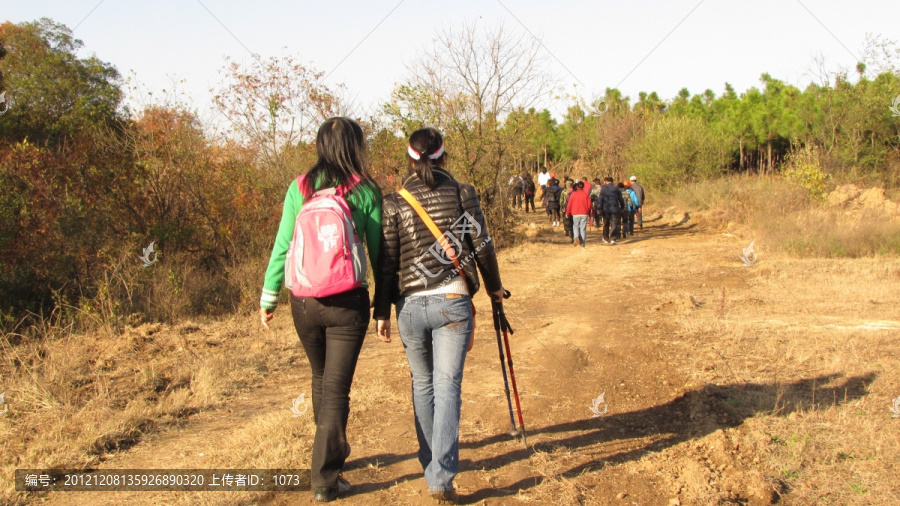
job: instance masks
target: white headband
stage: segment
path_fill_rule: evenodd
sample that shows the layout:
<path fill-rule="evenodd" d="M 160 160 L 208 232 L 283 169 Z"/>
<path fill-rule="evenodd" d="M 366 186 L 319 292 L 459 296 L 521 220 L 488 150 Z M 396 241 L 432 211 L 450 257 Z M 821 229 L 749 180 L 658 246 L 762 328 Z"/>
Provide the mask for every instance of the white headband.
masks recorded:
<path fill-rule="evenodd" d="M 428 156 L 429 159 L 434 160 L 438 159 L 443 155 L 444 151 L 444 147 L 443 142 L 436 152 Z M 421 154 L 414 149 L 411 145 L 408 145 L 408 152 L 409 156 L 415 160 L 420 160 Z"/>

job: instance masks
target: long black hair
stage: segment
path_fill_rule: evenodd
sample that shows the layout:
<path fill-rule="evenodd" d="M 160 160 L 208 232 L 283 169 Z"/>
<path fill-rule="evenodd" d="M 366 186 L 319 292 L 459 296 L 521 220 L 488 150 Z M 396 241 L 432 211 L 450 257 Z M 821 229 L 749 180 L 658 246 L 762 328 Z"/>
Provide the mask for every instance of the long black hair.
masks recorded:
<path fill-rule="evenodd" d="M 310 199 L 317 189 L 343 186 L 348 190 L 355 178 L 365 181 L 372 181 L 368 167 L 364 134 L 359 124 L 353 120 L 345 117 L 332 117 L 323 122 L 318 131 L 316 141 L 317 161 L 308 172 L 303 182 L 301 191 L 305 199 Z"/>
<path fill-rule="evenodd" d="M 429 158 L 439 151 L 443 145 L 443 138 L 440 132 L 434 128 L 428 127 L 416 131 L 412 133 L 409 139 L 409 147 L 418 154 L 419 159 L 414 159 L 408 151 L 407 158 L 411 161 L 414 171 L 429 189 L 434 189 L 435 183 L 431 164 L 442 165 L 445 158 L 446 153 L 442 153 L 439 157 L 433 159 Z"/>

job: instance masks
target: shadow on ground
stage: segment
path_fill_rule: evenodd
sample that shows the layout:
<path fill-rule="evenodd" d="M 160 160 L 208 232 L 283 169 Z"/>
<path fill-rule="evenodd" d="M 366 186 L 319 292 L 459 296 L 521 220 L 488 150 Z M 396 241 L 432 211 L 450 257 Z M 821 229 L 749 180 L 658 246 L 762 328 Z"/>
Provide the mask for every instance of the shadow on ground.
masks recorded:
<path fill-rule="evenodd" d="M 618 239 L 619 245 L 624 246 L 648 240 L 655 240 L 668 239 L 690 234 L 696 232 L 697 224 L 693 223 L 687 226 L 665 224 L 655 225 L 644 225 L 644 230 L 637 230 L 636 234 L 625 239 Z M 572 240 L 567 237 L 563 226 L 538 230 L 538 235 L 528 240 L 534 242 L 548 244 L 557 244 L 561 246 L 571 246 Z M 587 234 L 587 246 L 608 246 L 602 242 L 602 231 L 596 227 L 592 227 Z"/>
<path fill-rule="evenodd" d="M 826 375 L 785 383 L 741 383 L 721 385 L 710 384 L 700 389 L 690 391 L 664 404 L 640 410 L 597 418 L 582 419 L 527 430 L 530 438 L 541 435 L 549 437 L 528 447 L 475 460 L 460 461 L 460 472 L 477 469 L 489 470 L 500 468 L 514 462 L 528 460 L 534 451 L 550 452 L 559 447 L 578 449 L 623 440 L 635 440 L 652 437 L 657 439 L 640 447 L 604 455 L 559 473 L 566 478 L 573 478 L 585 472 L 601 469 L 607 465 L 637 460 L 651 452 L 657 452 L 689 440 L 701 438 L 721 429 L 737 427 L 747 419 L 758 415 L 787 416 L 801 406 L 805 409 L 822 409 L 852 402 L 866 395 L 868 386 L 878 377 L 876 373 L 844 378 L 840 375 Z M 535 475 L 502 487 L 481 489 L 461 498 L 462 503 L 476 503 L 489 498 L 512 496 L 542 483 L 547 477 Z M 370 465 L 381 467 L 416 458 L 414 453 L 400 454 L 389 453 L 366 457 L 346 463 L 348 469 L 364 468 Z M 368 493 L 388 488 L 400 482 L 418 478 L 418 473 L 387 482 L 362 484 L 354 487 L 354 494 Z M 500 434 L 477 441 L 460 443 L 463 452 L 509 441 L 508 434 Z"/>

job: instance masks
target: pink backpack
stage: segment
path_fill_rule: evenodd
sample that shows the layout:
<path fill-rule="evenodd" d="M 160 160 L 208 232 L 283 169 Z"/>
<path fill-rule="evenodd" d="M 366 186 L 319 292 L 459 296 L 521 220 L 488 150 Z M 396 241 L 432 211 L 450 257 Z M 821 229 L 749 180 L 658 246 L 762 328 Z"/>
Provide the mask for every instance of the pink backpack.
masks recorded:
<path fill-rule="evenodd" d="M 342 293 L 361 286 L 366 277 L 365 251 L 358 234 L 347 202 L 343 195 L 342 187 L 318 190 L 302 207 L 296 218 L 294 234 L 285 260 L 285 285 L 296 297 L 322 297 Z M 303 174 L 296 179 L 302 194 Z"/>

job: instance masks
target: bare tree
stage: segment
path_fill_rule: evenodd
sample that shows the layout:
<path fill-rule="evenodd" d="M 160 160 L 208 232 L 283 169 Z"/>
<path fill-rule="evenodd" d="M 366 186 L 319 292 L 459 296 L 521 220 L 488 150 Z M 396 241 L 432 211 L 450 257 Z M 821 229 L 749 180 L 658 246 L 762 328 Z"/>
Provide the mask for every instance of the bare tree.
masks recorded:
<path fill-rule="evenodd" d="M 219 111 L 226 117 L 241 140 L 249 143 L 259 154 L 261 163 L 268 169 L 280 170 L 290 156 L 290 148 L 299 143 L 312 141 L 319 125 L 324 119 L 345 112 L 345 107 L 339 94 L 320 82 L 323 73 L 297 62 L 291 56 L 281 57 L 272 57 L 267 60 L 256 58 L 246 67 L 230 60 L 223 71 L 225 76 L 214 93 L 214 102 Z"/>
<path fill-rule="evenodd" d="M 894 40 L 889 39 L 880 35 L 876 36 L 867 33 L 865 46 L 862 59 L 866 66 L 871 68 L 876 76 L 883 73 L 893 73 L 900 76 L 900 45 Z"/>
<path fill-rule="evenodd" d="M 551 93 L 556 81 L 547 70 L 547 57 L 542 53 L 540 41 L 526 33 L 513 34 L 500 25 L 492 27 L 471 23 L 459 29 L 447 28 L 435 38 L 432 47 L 424 49 L 412 64 L 407 65 L 406 82 L 395 89 L 388 113 L 400 121 L 400 126 L 408 131 L 424 124 L 442 129 L 452 142 L 450 149 L 462 154 L 454 159 L 463 161 L 460 167 L 464 176 L 490 198 L 500 186 L 500 177 L 510 139 L 504 136 L 501 127 L 506 117 L 516 109 L 531 107 Z"/>

